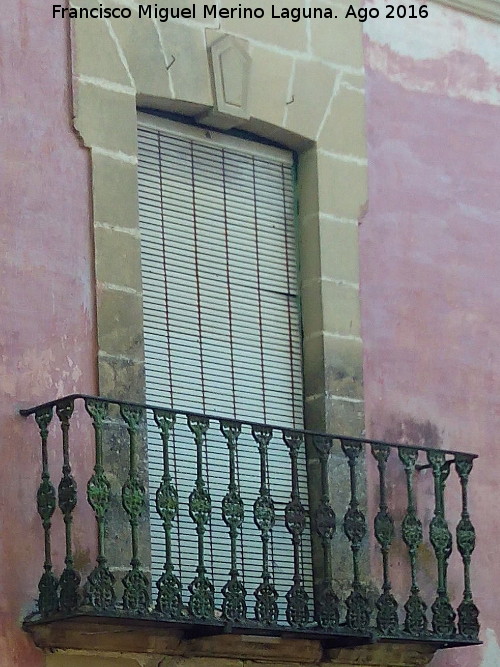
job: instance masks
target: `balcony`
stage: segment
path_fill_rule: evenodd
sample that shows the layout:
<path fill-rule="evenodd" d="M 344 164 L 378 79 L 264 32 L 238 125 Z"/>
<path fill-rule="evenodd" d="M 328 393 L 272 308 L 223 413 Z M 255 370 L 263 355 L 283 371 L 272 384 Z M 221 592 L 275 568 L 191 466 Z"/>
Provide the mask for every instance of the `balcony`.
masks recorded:
<path fill-rule="evenodd" d="M 321 649 L 386 642 L 420 642 L 438 648 L 478 644 L 478 611 L 472 599 L 470 572 L 475 535 L 468 508 L 468 483 L 475 455 L 273 426 L 83 395 L 72 395 L 20 412 L 24 416 L 34 415 L 41 443 L 41 481 L 36 499 L 45 541 L 37 607 L 24 624 L 40 646 L 64 646 L 72 629 L 91 624 L 102 632 L 123 627 L 175 637 L 175 641 L 225 635 L 314 640 Z M 95 535 L 85 536 L 95 544 L 95 563 L 77 569 L 73 538 L 83 507 L 95 526 Z M 83 444 L 95 447 L 95 465 L 76 486 L 73 460 Z M 156 481 L 145 461 L 146 441 L 157 439 L 160 473 Z M 181 471 L 180 451 L 192 463 Z M 463 589 L 456 600 L 451 592 Z"/>

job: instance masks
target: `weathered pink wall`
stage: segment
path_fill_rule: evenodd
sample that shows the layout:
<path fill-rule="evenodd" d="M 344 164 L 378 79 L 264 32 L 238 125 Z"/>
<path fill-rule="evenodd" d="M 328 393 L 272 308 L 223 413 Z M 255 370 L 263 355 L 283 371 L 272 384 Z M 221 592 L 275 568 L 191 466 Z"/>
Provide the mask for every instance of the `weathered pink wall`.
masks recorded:
<path fill-rule="evenodd" d="M 500 560 L 498 556 L 500 479 L 500 265 L 500 110 L 495 92 L 500 90 L 499 67 L 475 51 L 472 45 L 500 39 L 499 25 L 440 8 L 425 31 L 424 26 L 415 31 L 408 22 L 399 24 L 404 37 L 393 39 L 390 29 L 384 37 L 384 25 L 366 29 L 369 201 L 367 213 L 360 222 L 361 286 L 367 431 L 370 437 L 419 441 L 424 438 L 439 446 L 477 452 L 480 456 L 471 477 L 471 513 L 477 529 L 477 547 L 473 560 L 473 588 L 481 616 L 483 647 L 443 651 L 433 660 L 433 667 L 491 667 L 500 665 L 500 613 Z M 397 50 L 404 38 L 421 57 Z M 455 48 L 441 48 L 433 37 L 440 34 L 449 45 L 455 37 Z M 462 586 L 461 579 L 451 585 L 460 597 Z M 496 64 L 500 66 L 500 48 L 496 48 Z"/>
<path fill-rule="evenodd" d="M 20 628 L 21 619 L 33 605 L 43 561 L 43 536 L 36 508 L 36 492 L 40 471 L 39 441 L 33 419 L 26 420 L 17 415 L 18 409 L 76 391 L 95 391 L 94 308 L 91 269 L 92 263 L 89 219 L 89 158 L 71 130 L 70 101 L 68 86 L 67 26 L 53 20 L 40 0 L 3 0 L 0 15 L 0 422 L 0 666 L 5 667 L 37 667 L 42 664 L 41 654 Z M 87 442 L 80 440 L 74 446 L 76 474 L 91 463 L 92 452 Z M 82 561 L 89 559 L 88 548 L 77 536 L 75 550 Z M 60 460 L 53 456 L 55 485 L 60 477 Z M 87 527 L 87 537 L 92 534 L 90 514 L 86 512 L 81 518 Z"/>

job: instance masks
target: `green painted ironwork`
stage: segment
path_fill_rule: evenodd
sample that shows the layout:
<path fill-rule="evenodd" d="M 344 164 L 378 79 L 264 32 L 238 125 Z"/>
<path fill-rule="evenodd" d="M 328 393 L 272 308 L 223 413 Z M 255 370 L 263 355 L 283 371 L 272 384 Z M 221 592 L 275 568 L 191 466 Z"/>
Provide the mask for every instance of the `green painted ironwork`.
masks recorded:
<path fill-rule="evenodd" d="M 59 419 L 62 433 L 63 453 L 62 477 L 58 487 L 58 505 L 63 515 L 65 527 L 65 567 L 59 581 L 59 590 L 60 610 L 67 612 L 73 611 L 78 608 L 80 600 L 80 585 L 81 577 L 74 567 L 74 561 L 72 547 L 72 534 L 73 512 L 77 503 L 77 487 L 76 482 L 72 474 L 69 455 L 69 438 L 70 420 L 74 410 L 74 400 L 66 399 L 58 403 L 56 407 L 56 413 Z"/>
<path fill-rule="evenodd" d="M 142 614 L 148 611 L 150 601 L 149 586 L 149 581 L 142 569 L 138 553 L 139 548 L 138 541 L 138 529 L 139 519 L 145 509 L 146 502 L 146 491 L 138 473 L 138 437 L 140 425 L 144 418 L 145 411 L 143 408 L 129 405 L 120 405 L 120 415 L 126 424 L 129 437 L 129 451 L 130 457 L 128 478 L 122 488 L 122 505 L 128 516 L 131 530 L 132 551 L 131 568 L 122 580 L 124 588 L 123 599 L 123 608 L 129 612 L 136 614 Z"/>
<path fill-rule="evenodd" d="M 366 520 L 364 515 L 359 506 L 356 475 L 357 462 L 362 449 L 361 443 L 341 438 L 341 447 L 348 461 L 350 476 L 350 488 L 351 494 L 349 506 L 344 517 L 344 532 L 351 544 L 353 571 L 352 590 L 346 601 L 347 610 L 346 625 L 352 630 L 358 632 L 366 631 L 369 626 L 371 609 L 368 598 L 361 584 L 360 578 L 359 563 L 361 545 L 367 531 Z"/>
<path fill-rule="evenodd" d="M 386 493 L 386 479 L 387 463 L 390 453 L 390 448 L 384 445 L 372 445 L 372 453 L 377 462 L 379 477 L 379 510 L 374 520 L 374 530 L 376 539 L 379 543 L 382 557 L 383 577 L 382 593 L 376 601 L 377 612 L 376 619 L 376 624 L 378 632 L 386 636 L 396 635 L 399 628 L 397 601 L 391 592 L 391 586 L 389 572 L 389 550 L 394 537 L 394 522 L 388 509 Z"/>
<path fill-rule="evenodd" d="M 291 462 L 291 477 L 292 485 L 290 502 L 285 506 L 285 524 L 292 537 L 294 569 L 293 584 L 286 595 L 287 602 L 286 617 L 289 624 L 293 627 L 301 628 L 307 625 L 310 615 L 308 604 L 309 597 L 303 585 L 301 573 L 301 560 L 300 556 L 302 537 L 306 524 L 306 513 L 300 497 L 298 470 L 298 456 L 300 449 L 304 442 L 304 437 L 302 433 L 294 431 L 283 431 L 283 439 L 288 448 Z"/>
<path fill-rule="evenodd" d="M 336 516 L 330 501 L 328 471 L 328 463 L 333 443 L 332 437 L 322 436 L 313 436 L 313 443 L 319 455 L 320 467 L 321 495 L 318 506 L 314 515 L 314 527 L 321 540 L 323 555 L 323 563 L 322 582 L 318 585 L 316 596 L 317 600 L 315 614 L 318 625 L 325 629 L 334 629 L 339 625 L 340 615 L 340 601 L 333 588 L 332 575 L 332 542 L 336 529 Z"/>
<path fill-rule="evenodd" d="M 420 591 L 417 581 L 417 551 L 423 539 L 422 523 L 417 515 L 413 487 L 413 479 L 419 451 L 415 448 L 399 447 L 398 452 L 399 458 L 403 465 L 406 477 L 407 509 L 402 525 L 402 534 L 403 540 L 407 546 L 410 562 L 411 582 L 410 595 L 404 607 L 406 613 L 405 618 L 405 632 L 414 637 L 419 637 L 426 634 L 427 630 L 426 605 L 420 595 Z"/>
<path fill-rule="evenodd" d="M 430 525 L 429 536 L 436 555 L 438 573 L 437 596 L 431 607 L 432 613 L 432 624 L 434 632 L 438 635 L 447 638 L 452 637 L 456 634 L 455 620 L 456 614 L 450 603 L 447 588 L 447 562 L 452 552 L 452 536 L 445 517 L 444 500 L 444 493 L 446 480 L 450 472 L 450 462 L 447 462 L 445 453 L 439 450 L 427 451 L 427 458 L 432 469 L 434 480 L 435 508 L 434 515 Z"/>
<path fill-rule="evenodd" d="M 456 535 L 457 547 L 462 557 L 464 572 L 464 585 L 463 598 L 458 608 L 458 632 L 464 637 L 471 640 L 477 640 L 479 632 L 479 611 L 473 600 L 471 588 L 470 571 L 471 557 L 475 547 L 475 530 L 470 518 L 468 507 L 468 482 L 473 463 L 472 457 L 465 455 L 456 455 L 455 460 L 455 467 L 460 479 L 462 495 L 462 507 L 461 518 L 456 529 Z"/>
<path fill-rule="evenodd" d="M 172 558 L 172 529 L 173 521 L 177 518 L 179 509 L 178 494 L 170 473 L 169 448 L 169 439 L 174 427 L 176 419 L 175 413 L 171 411 L 155 409 L 153 413 L 155 422 L 160 431 L 162 442 L 163 466 L 163 474 L 161 482 L 156 494 L 156 509 L 162 520 L 165 540 L 165 556 L 164 571 L 156 584 L 158 591 L 156 602 L 156 610 L 166 619 L 179 619 L 182 614 L 182 589 L 180 580 L 175 573 Z"/>
<path fill-rule="evenodd" d="M 236 455 L 238 438 L 241 432 L 241 423 L 234 421 L 220 420 L 220 429 L 226 440 L 229 454 L 229 480 L 228 491 L 222 502 L 222 512 L 223 520 L 229 528 L 231 559 L 230 580 L 223 586 L 222 593 L 224 597 L 222 608 L 222 615 L 225 620 L 232 622 L 243 622 L 246 618 L 247 610 L 246 599 L 246 589 L 241 581 L 237 561 L 237 542 L 244 519 L 244 506 L 236 479 Z"/>
<path fill-rule="evenodd" d="M 86 396 L 71 396 L 22 412 L 35 415 L 42 444 L 41 482 L 37 494 L 37 506 L 44 532 L 44 568 L 39 584 L 38 606 L 41 618 L 50 620 L 57 613 L 71 614 L 92 613 L 185 623 L 191 621 L 195 627 L 240 629 L 257 628 L 259 633 L 277 634 L 287 626 L 299 635 L 313 631 L 320 636 L 345 636 L 366 640 L 370 637 L 434 642 L 438 645 L 477 644 L 479 628 L 478 611 L 471 592 L 471 560 L 475 545 L 475 532 L 468 510 L 468 488 L 474 455 L 268 426 Z M 81 590 L 72 541 L 77 494 L 70 458 L 70 424 L 76 420 L 73 411 L 75 399 L 83 399 L 95 433 L 95 464 L 85 492 L 97 524 L 97 562 Z M 120 407 L 120 415 L 127 428 L 130 461 L 120 497 L 131 532 L 131 567 L 123 579 L 123 599 L 117 600 L 115 581 L 106 556 L 106 526 L 113 497 L 104 457 L 106 428 L 110 425 L 109 408 L 112 404 Z M 139 560 L 139 522 L 145 510 L 147 494 L 139 467 L 140 441 L 146 410 L 150 410 L 161 437 L 164 469 L 156 493 L 156 510 L 163 523 L 165 557 L 154 608 L 150 604 L 150 583 Z M 229 483 L 221 504 L 221 516 L 228 529 L 228 577 L 221 589 L 221 610 L 215 608 L 216 590 L 208 575 L 209 566 L 219 568 L 221 562 L 209 560 L 208 527 L 213 514 L 208 477 L 204 477 L 209 424 L 218 422 L 228 454 Z M 173 534 L 182 508 L 176 486 L 175 428 L 180 413 L 186 417 L 196 447 L 196 479 L 189 500 L 189 513 L 197 534 L 197 574 L 189 586 L 189 604 L 184 606 L 180 569 L 183 537 L 178 546 Z M 279 597 L 273 572 L 280 568 L 281 553 L 270 560 L 273 531 L 277 517 L 269 483 L 272 433 L 281 432 L 290 459 L 290 498 L 280 518 L 292 539 L 287 555 L 294 562 L 286 595 Z M 260 534 L 262 576 L 255 592 L 255 618 L 249 620 L 244 582 L 249 543 L 240 478 L 242 461 L 237 459 L 246 428 L 257 445 L 254 456 L 260 468 L 260 489 L 253 506 L 253 520 Z M 380 547 L 382 584 L 374 609 L 360 574 L 361 550 L 368 528 L 358 488 L 363 467 L 362 452 L 369 445 L 378 468 L 378 508 L 372 532 Z M 425 539 L 416 506 L 416 470 L 432 469 L 435 504 L 428 537 L 436 555 L 437 594 L 432 607 L 432 627 L 428 629 L 427 609 L 417 583 L 417 554 Z M 389 511 L 388 491 L 393 483 L 390 453 L 396 448 L 405 474 L 407 500 L 400 535 L 407 548 L 411 585 L 405 608 L 404 628 L 398 624 L 398 608 L 393 590 L 395 580 L 389 568 L 389 557 L 399 536 L 394 519 L 396 509 Z M 303 578 L 304 550 L 309 534 L 309 517 L 299 480 L 299 461 L 307 436 L 319 455 L 312 463 L 318 472 L 312 496 L 319 499 L 310 514 L 311 527 L 318 537 L 315 575 L 321 577 L 314 587 L 314 619 L 310 610 L 308 581 Z M 456 529 L 456 548 L 462 559 L 464 590 L 456 615 L 447 588 L 448 563 L 453 544 L 445 513 L 445 484 L 453 464 L 461 483 L 461 516 Z M 333 585 L 336 575 L 333 566 L 336 544 L 347 538 L 352 554 L 352 582 L 345 601 L 347 615 L 341 620 L 341 604 Z M 62 476 L 56 491 L 49 476 L 48 435 L 55 406 L 62 434 Z M 64 569 L 59 580 L 53 570 L 51 537 L 53 516 L 58 506 L 64 519 L 66 544 Z M 334 440 L 338 439 L 349 467 L 350 495 L 336 481 L 336 471 L 330 461 Z M 348 505 L 343 520 L 343 535 L 337 536 L 332 494 L 336 503 Z M 428 465 L 418 465 L 420 452 L 424 452 Z M 260 556 L 253 545 L 252 562 Z"/>
<path fill-rule="evenodd" d="M 48 450 L 47 446 L 48 436 L 48 428 L 53 416 L 53 407 L 42 407 L 35 412 L 35 419 L 38 426 L 41 440 L 42 464 L 41 482 L 37 494 L 37 509 L 42 521 L 44 533 L 44 571 L 38 585 L 39 594 L 38 607 L 42 616 L 47 616 L 59 610 L 58 581 L 53 571 L 51 556 L 51 533 L 52 517 L 56 507 L 56 491 L 50 479 L 48 463 Z"/>
<path fill-rule="evenodd" d="M 90 574 L 84 587 L 84 604 L 89 605 L 100 612 L 114 609 L 116 605 L 115 578 L 108 566 L 105 549 L 106 516 L 110 505 L 111 487 L 104 470 L 103 445 L 103 425 L 108 413 L 108 403 L 91 399 L 85 399 L 85 409 L 92 419 L 92 423 L 94 431 L 95 453 L 95 462 L 94 471 L 87 485 L 87 499 L 95 514 L 97 526 L 98 548 L 97 565 Z"/>
<path fill-rule="evenodd" d="M 194 618 L 204 620 L 213 618 L 215 613 L 214 592 L 214 586 L 208 577 L 204 557 L 204 534 L 211 515 L 212 507 L 211 500 L 203 475 L 203 446 L 209 425 L 209 419 L 202 417 L 188 416 L 188 425 L 194 436 L 196 448 L 197 474 L 194 488 L 189 497 L 189 509 L 190 515 L 195 524 L 198 538 L 198 558 L 197 575 L 188 587 L 191 594 L 189 602 L 189 611 Z"/>
<path fill-rule="evenodd" d="M 258 446 L 260 465 L 260 486 L 259 495 L 254 504 L 254 521 L 261 533 L 262 553 L 262 581 L 254 592 L 256 598 L 255 613 L 256 620 L 266 626 L 277 623 L 279 613 L 277 601 L 278 593 L 272 581 L 269 566 L 269 544 L 275 521 L 275 508 L 269 489 L 267 478 L 268 458 L 268 450 L 270 441 L 272 437 L 272 429 L 268 427 L 260 427 L 252 426 L 252 434 Z"/>

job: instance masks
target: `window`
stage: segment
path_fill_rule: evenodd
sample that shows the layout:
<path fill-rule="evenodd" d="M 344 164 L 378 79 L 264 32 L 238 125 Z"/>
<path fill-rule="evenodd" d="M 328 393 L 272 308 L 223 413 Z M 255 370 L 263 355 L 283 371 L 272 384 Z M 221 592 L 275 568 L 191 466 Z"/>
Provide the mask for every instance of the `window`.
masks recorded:
<path fill-rule="evenodd" d="M 300 326 L 296 286 L 293 156 L 287 151 L 152 117 L 139 116 L 139 198 L 144 314 L 146 393 L 148 403 L 197 412 L 299 428 L 303 427 L 303 407 Z M 189 582 L 195 575 L 197 538 L 187 510 L 188 499 L 196 478 L 196 455 L 190 430 L 177 427 L 173 443 L 174 473 L 180 501 L 184 506 L 172 545 L 182 581 Z M 223 436 L 218 440 L 212 436 L 205 448 L 206 476 L 214 510 L 209 528 L 212 576 L 217 592 L 227 580 L 227 530 L 219 511 L 228 483 L 228 457 Z M 290 497 L 289 453 L 283 442 L 273 441 L 270 450 L 269 482 L 278 518 L 273 534 L 271 556 L 276 587 L 283 598 L 293 574 L 289 534 L 284 525 L 283 510 Z M 252 507 L 259 490 L 259 459 L 253 438 L 241 436 L 238 448 L 238 476 L 246 513 L 241 539 L 246 545 L 242 573 L 248 591 L 255 590 L 262 572 L 252 565 L 250 543 L 259 549 L 260 537 L 252 517 Z M 162 473 L 161 446 L 156 427 L 147 430 L 151 503 Z M 160 519 L 152 512 L 152 576 L 159 576 L 164 560 L 164 540 Z M 302 497 L 306 500 L 305 457 L 301 462 Z M 306 586 L 312 579 L 310 563 L 303 563 Z"/>

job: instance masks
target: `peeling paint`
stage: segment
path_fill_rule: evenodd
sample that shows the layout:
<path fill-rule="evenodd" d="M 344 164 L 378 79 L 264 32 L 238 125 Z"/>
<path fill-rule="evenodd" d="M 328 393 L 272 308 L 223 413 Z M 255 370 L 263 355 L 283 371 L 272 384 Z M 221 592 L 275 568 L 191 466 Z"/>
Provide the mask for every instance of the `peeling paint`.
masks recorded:
<path fill-rule="evenodd" d="M 483 654 L 480 667 L 498 667 L 500 664 L 500 649 L 495 632 L 492 628 L 487 628 L 484 634 L 485 640 L 484 638 Z"/>
<path fill-rule="evenodd" d="M 429 16 L 422 19 L 402 18 L 367 21 L 364 28 L 365 33 L 374 42 L 389 45 L 396 54 L 409 57 L 415 60 L 440 59 L 454 52 L 476 54 L 500 76 L 500 69 L 498 55 L 498 35 L 492 24 L 486 23 L 481 19 L 429 3 L 428 5 Z M 386 4 L 381 0 L 370 0 L 367 4 L 378 8 L 384 17 Z"/>
<path fill-rule="evenodd" d="M 477 102 L 484 102 L 500 106 L 500 75 L 490 69 L 483 59 L 477 55 L 469 54 L 466 58 L 462 52 L 454 51 L 438 59 L 425 59 L 415 60 L 408 56 L 401 55 L 392 50 L 389 46 L 375 43 L 368 44 L 369 55 L 367 64 L 374 69 L 384 73 L 387 78 L 402 85 L 406 89 L 429 93 L 441 94 L 446 87 L 448 97 L 467 98 Z"/>
<path fill-rule="evenodd" d="M 44 657 L 21 627 L 21 620 L 33 607 L 43 560 L 43 533 L 36 507 L 36 492 L 40 477 L 40 445 L 34 420 L 20 418 L 18 410 L 72 391 L 96 392 L 95 361 L 94 297 L 90 227 L 88 152 L 80 147 L 71 128 L 67 60 L 67 34 L 35 0 L 8 1 L 0 17 L 0 96 L 2 100 L 0 180 L 2 195 L 0 209 L 0 421 L 2 464 L 0 471 L 0 506 L 6 510 L 0 541 L 0 665 L 42 667 Z M 74 540 L 84 566 L 92 555 L 95 522 L 83 503 Z M 76 423 L 72 431 L 81 446 L 74 449 L 74 473 L 82 487 L 93 462 L 88 433 L 79 431 Z M 61 468 L 60 435 L 53 421 L 50 461 L 59 476 Z M 57 567 L 61 564 L 60 534 L 55 536 Z"/>
<path fill-rule="evenodd" d="M 499 373 L 500 363 L 500 285 L 498 265 L 500 192 L 496 183 L 500 182 L 500 50 L 498 46 L 498 25 L 428 3 L 432 14 L 429 21 L 375 20 L 364 23 L 367 72 L 367 101 L 369 206 L 360 229 L 360 284 L 364 354 L 365 411 L 369 436 L 478 452 L 470 482 L 471 515 L 477 530 L 477 547 L 472 560 L 473 592 L 480 611 L 484 646 L 437 652 L 432 667 L 496 667 L 500 666 L 498 596 L 492 583 L 500 580 L 497 537 L 500 532 L 500 517 L 492 501 L 500 492 L 496 446 L 500 429 Z M 420 553 L 422 591 L 429 603 L 434 592 L 427 587 L 435 572 L 434 556 Z M 450 566 L 449 585 L 459 603 L 463 576 L 458 561 Z M 433 504 L 431 485 L 418 496 L 419 511 L 428 523 Z M 456 525 L 458 509 L 448 495 L 447 514 L 452 526 Z M 448 484 L 449 490 L 456 481 L 451 475 Z"/>
<path fill-rule="evenodd" d="M 448 97 L 463 97 L 479 102 L 500 105 L 500 62 L 498 44 L 498 33 L 494 25 L 477 18 L 432 3 L 428 3 L 429 17 L 420 19 L 401 18 L 385 19 L 385 4 L 379 0 L 372 0 L 370 4 L 380 9 L 380 18 L 369 20 L 363 25 L 366 43 L 366 65 L 382 73 L 391 81 L 397 82 L 407 89 L 440 94 L 444 93 Z"/>

